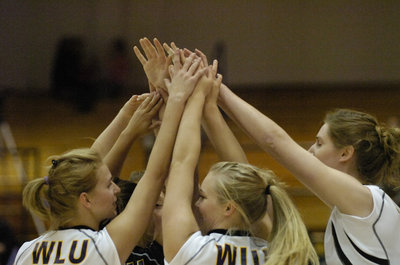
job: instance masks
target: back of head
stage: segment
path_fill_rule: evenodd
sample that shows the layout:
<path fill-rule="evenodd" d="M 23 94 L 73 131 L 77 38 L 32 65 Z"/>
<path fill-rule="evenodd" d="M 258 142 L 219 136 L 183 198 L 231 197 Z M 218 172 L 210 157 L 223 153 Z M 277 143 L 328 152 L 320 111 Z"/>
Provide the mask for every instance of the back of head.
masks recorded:
<path fill-rule="evenodd" d="M 136 171 L 131 173 L 129 180 L 119 179 L 121 178 L 117 178 L 113 181 L 120 187 L 120 192 L 117 196 L 117 209 L 118 215 L 124 210 L 130 199 L 137 185 L 144 173 L 144 172 L 140 171 Z M 144 247 L 143 248 L 148 246 L 152 243 L 154 235 L 154 226 L 153 221 L 150 221 L 149 225 L 141 238 L 136 246 Z M 105 223 L 101 225 L 107 225 Z M 111 220 L 106 220 L 109 221 Z"/>
<path fill-rule="evenodd" d="M 52 165 L 49 169 L 48 176 L 30 181 L 23 190 L 23 205 L 29 210 L 38 216 L 42 219 L 50 222 L 50 229 L 56 229 L 62 227 L 74 217 L 79 196 L 83 192 L 88 192 L 96 186 L 97 180 L 96 174 L 98 169 L 103 163 L 99 155 L 91 149 L 76 149 L 58 156 L 49 157 L 52 161 Z"/>
<path fill-rule="evenodd" d="M 132 178 L 129 180 L 125 180 L 117 178 L 114 181 L 119 187 L 121 191 L 118 193 L 117 198 L 117 210 L 118 214 L 122 212 L 125 208 L 127 204 L 137 185 L 137 181 L 141 178 L 139 176 L 143 175 L 143 173 L 135 172 L 135 178 L 137 175 L 138 179 L 132 180 Z"/>
<path fill-rule="evenodd" d="M 329 134 L 337 148 L 352 145 L 355 151 L 357 169 L 360 177 L 365 184 L 372 184 L 380 186 L 391 196 L 394 194 L 394 189 L 400 185 L 400 179 L 399 175 L 400 171 L 400 133 L 398 129 L 385 127 L 379 124 L 376 118 L 369 114 L 353 110 L 345 109 L 337 109 L 327 114 L 324 121 L 329 127 Z"/>
<path fill-rule="evenodd" d="M 223 203 L 230 201 L 234 202 L 244 221 L 244 227 L 240 227 L 240 229 L 249 229 L 253 223 L 261 218 L 266 213 L 267 199 L 264 192 L 267 186 L 267 182 L 264 178 L 264 174 L 268 176 L 272 175 L 272 171 L 263 171 L 254 166 L 247 164 L 235 162 L 219 162 L 211 167 L 210 172 L 212 172 L 219 175 L 219 176 L 216 180 L 215 190 L 219 197 L 219 201 Z"/>
<path fill-rule="evenodd" d="M 268 259 L 265 264 L 299 265 L 318 264 L 318 257 L 311 243 L 305 226 L 298 211 L 285 190 L 284 184 L 278 180 L 277 176 L 270 170 L 261 169 L 257 167 L 247 164 L 234 162 L 221 162 L 214 165 L 210 171 L 220 175 L 217 182 L 215 189 L 220 196 L 220 202 L 232 201 L 235 203 L 244 221 L 246 228 L 263 217 L 267 209 L 268 196 L 271 196 L 274 214 L 272 231 L 268 237 Z"/>

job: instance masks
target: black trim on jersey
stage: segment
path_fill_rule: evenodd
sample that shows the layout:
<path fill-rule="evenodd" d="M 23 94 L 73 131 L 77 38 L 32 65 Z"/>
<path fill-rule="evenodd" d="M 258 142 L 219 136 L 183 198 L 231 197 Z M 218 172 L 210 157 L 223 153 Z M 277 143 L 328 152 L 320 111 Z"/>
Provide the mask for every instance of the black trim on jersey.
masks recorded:
<path fill-rule="evenodd" d="M 57 230 L 62 230 L 75 229 L 79 229 L 77 230 L 84 229 L 88 229 L 96 232 L 96 230 L 95 230 L 90 227 L 83 225 L 76 225 L 78 226 L 66 227 L 61 227 Z"/>
<path fill-rule="evenodd" d="M 377 219 L 373 224 L 373 231 L 386 255 L 387 259 L 382 259 L 371 255 L 361 250 L 350 238 L 345 231 L 346 238 L 347 237 L 351 244 L 358 253 L 366 259 L 376 264 L 383 265 L 390 265 L 390 261 L 388 258 L 387 252 L 381 240 L 376 231 L 375 227 L 377 223 L 380 219 L 383 211 L 384 205 L 384 198 L 385 194 L 383 191 L 382 200 L 382 204 L 379 215 Z M 340 246 L 337 236 L 335 228 L 333 222 L 332 223 L 332 233 L 337 254 L 342 263 L 346 265 L 350 265 L 352 264 L 348 258 L 346 256 Z"/>
<path fill-rule="evenodd" d="M 383 243 L 380 238 L 376 231 L 376 227 L 375 227 L 377 223 L 381 217 L 383 211 L 385 200 L 384 202 L 385 194 L 387 193 L 383 192 L 382 195 L 382 204 L 379 215 L 377 219 L 374 223 L 373 226 L 373 230 L 381 246 L 385 253 L 387 259 L 384 261 L 387 263 L 381 263 L 384 264 L 390 265 L 390 261 L 385 247 L 384 247 Z"/>
<path fill-rule="evenodd" d="M 217 233 L 225 235 L 234 236 L 250 236 L 250 233 L 247 231 L 239 230 L 235 230 L 229 231 L 225 229 L 213 229 L 215 230 L 211 230 L 206 234 L 209 235 L 212 233 Z"/>
<path fill-rule="evenodd" d="M 331 225 L 332 233 L 334 240 L 335 248 L 338 256 L 341 261 L 344 265 L 352 265 L 352 264 L 348 258 L 347 258 L 342 249 L 338 241 L 338 240 L 335 228 L 332 221 Z"/>
<path fill-rule="evenodd" d="M 389 264 L 388 260 L 384 259 L 381 259 L 377 257 L 375 257 L 367 253 L 366 253 L 357 247 L 354 243 L 349 237 L 347 234 L 346 235 L 350 242 L 357 252 L 361 255 L 366 259 L 377 264 L 384 265 L 389 265 Z"/>

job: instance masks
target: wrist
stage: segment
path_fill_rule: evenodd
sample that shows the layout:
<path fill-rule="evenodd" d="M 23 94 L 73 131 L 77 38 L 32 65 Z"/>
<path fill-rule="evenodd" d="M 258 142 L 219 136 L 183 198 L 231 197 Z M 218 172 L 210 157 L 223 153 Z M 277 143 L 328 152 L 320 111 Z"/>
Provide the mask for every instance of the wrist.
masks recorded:
<path fill-rule="evenodd" d="M 229 92 L 229 88 L 226 85 L 222 84 L 221 84 L 218 97 L 217 102 L 218 106 L 220 104 L 224 104 L 225 102 L 225 98 L 228 92 Z"/>
<path fill-rule="evenodd" d="M 218 106 L 216 102 L 212 101 L 211 102 L 207 100 L 206 99 L 204 106 L 204 110 L 205 114 L 209 113 L 210 112 L 216 112 L 214 111 L 218 110 Z"/>
<path fill-rule="evenodd" d="M 219 109 L 217 105 L 213 104 L 205 104 L 203 109 L 203 113 L 204 119 L 205 121 L 209 121 L 214 120 L 217 116 L 218 112 L 219 114 Z"/>
<path fill-rule="evenodd" d="M 199 90 L 195 90 L 191 96 L 189 97 L 192 99 L 198 101 L 202 101 L 203 103 L 203 107 L 204 109 L 204 105 L 206 101 L 206 97 L 207 95 L 204 91 L 200 90 L 199 92 Z"/>
<path fill-rule="evenodd" d="M 171 101 L 175 103 L 185 103 L 187 101 L 188 97 L 187 93 L 179 92 L 177 93 L 173 93 L 169 95 L 168 100 L 167 102 Z"/>
<path fill-rule="evenodd" d="M 121 138 L 126 140 L 130 142 L 134 141 L 139 137 L 139 133 L 135 130 L 130 130 L 129 126 L 123 130 L 120 135 Z"/>
<path fill-rule="evenodd" d="M 118 112 L 117 117 L 120 117 L 121 119 L 129 121 L 132 116 L 134 113 L 134 111 L 129 109 L 129 106 L 125 105 L 124 107 L 120 109 L 119 114 Z"/>
<path fill-rule="evenodd" d="M 122 106 L 122 107 L 119 111 L 118 116 L 123 116 L 121 117 L 126 118 L 130 119 L 134 113 L 136 111 L 137 107 L 132 101 L 133 100 L 137 100 L 137 96 L 136 99 L 132 99 L 132 98 Z"/>
<path fill-rule="evenodd" d="M 161 90 L 168 91 L 166 86 L 163 84 L 164 85 L 158 84 L 154 84 L 156 85 L 153 85 L 154 90 L 156 91 Z"/>

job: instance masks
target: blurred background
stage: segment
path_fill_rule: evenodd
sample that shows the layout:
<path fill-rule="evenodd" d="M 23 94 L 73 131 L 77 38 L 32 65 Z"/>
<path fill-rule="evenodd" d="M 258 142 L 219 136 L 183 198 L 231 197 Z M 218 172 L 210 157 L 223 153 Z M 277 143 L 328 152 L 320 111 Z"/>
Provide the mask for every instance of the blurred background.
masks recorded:
<path fill-rule="evenodd" d="M 342 1 L 255 0 L 251 1 L 224 0 L 216 1 L 151 0 L 147 1 L 115 0 L 24 1 L 20 0 L 1 0 L 0 5 L 0 119 L 1 123 L 0 168 L 0 221 L 11 237 L 1 235 L 0 255 L 7 256 L 10 248 L 36 236 L 38 228 L 29 214 L 21 206 L 21 190 L 27 180 L 46 175 L 47 156 L 60 153 L 72 148 L 89 146 L 116 114 L 124 102 L 133 94 L 147 92 L 147 83 L 143 70 L 132 49 L 142 37 L 157 38 L 162 42 L 174 42 L 180 47 L 201 49 L 210 59 L 217 58 L 226 84 L 242 97 L 278 122 L 299 142 L 307 148 L 314 139 L 326 111 L 339 107 L 349 107 L 369 112 L 391 126 L 398 126 L 397 117 L 400 113 L 400 2 L 395 0 L 381 1 L 366 0 Z M 330 210 L 310 193 L 286 171 L 264 153 L 228 120 L 248 155 L 250 162 L 258 166 L 271 168 L 287 182 L 289 190 L 301 213 L 319 253 L 323 254 L 323 234 Z M 121 177 L 127 179 L 132 171 L 144 169 L 152 141 L 147 137 L 134 144 Z M 218 160 L 206 138 L 199 166 L 200 177 L 204 177 L 210 165 Z"/>

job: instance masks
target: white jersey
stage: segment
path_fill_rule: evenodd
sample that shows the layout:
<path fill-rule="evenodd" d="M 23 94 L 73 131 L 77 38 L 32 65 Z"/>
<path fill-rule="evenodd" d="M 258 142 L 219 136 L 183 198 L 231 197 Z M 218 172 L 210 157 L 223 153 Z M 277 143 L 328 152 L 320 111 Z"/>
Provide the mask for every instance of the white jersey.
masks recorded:
<path fill-rule="evenodd" d="M 22 245 L 17 254 L 14 265 L 39 264 L 37 265 L 54 264 L 83 264 L 110 265 L 121 264 L 117 250 L 105 227 L 100 231 L 95 231 L 86 227 L 77 227 L 63 230 L 50 231 L 37 238 Z"/>
<path fill-rule="evenodd" d="M 374 208 L 370 215 L 363 218 L 340 213 L 336 206 L 333 210 L 328 223 L 325 235 L 325 252 L 326 262 L 328 265 L 357 264 L 382 264 L 393 265 L 400 264 L 400 209 L 389 196 L 377 186 L 367 186 L 370 190 L 373 198 Z"/>
<path fill-rule="evenodd" d="M 266 253 L 267 242 L 265 240 L 253 237 L 242 235 L 226 235 L 226 230 L 216 230 L 210 232 L 209 235 L 202 236 L 200 231 L 193 234 L 184 244 L 169 264 L 166 260 L 165 265 L 197 265 L 201 264 L 214 265 L 232 264 L 241 265 L 260 265 L 264 264 Z"/>

